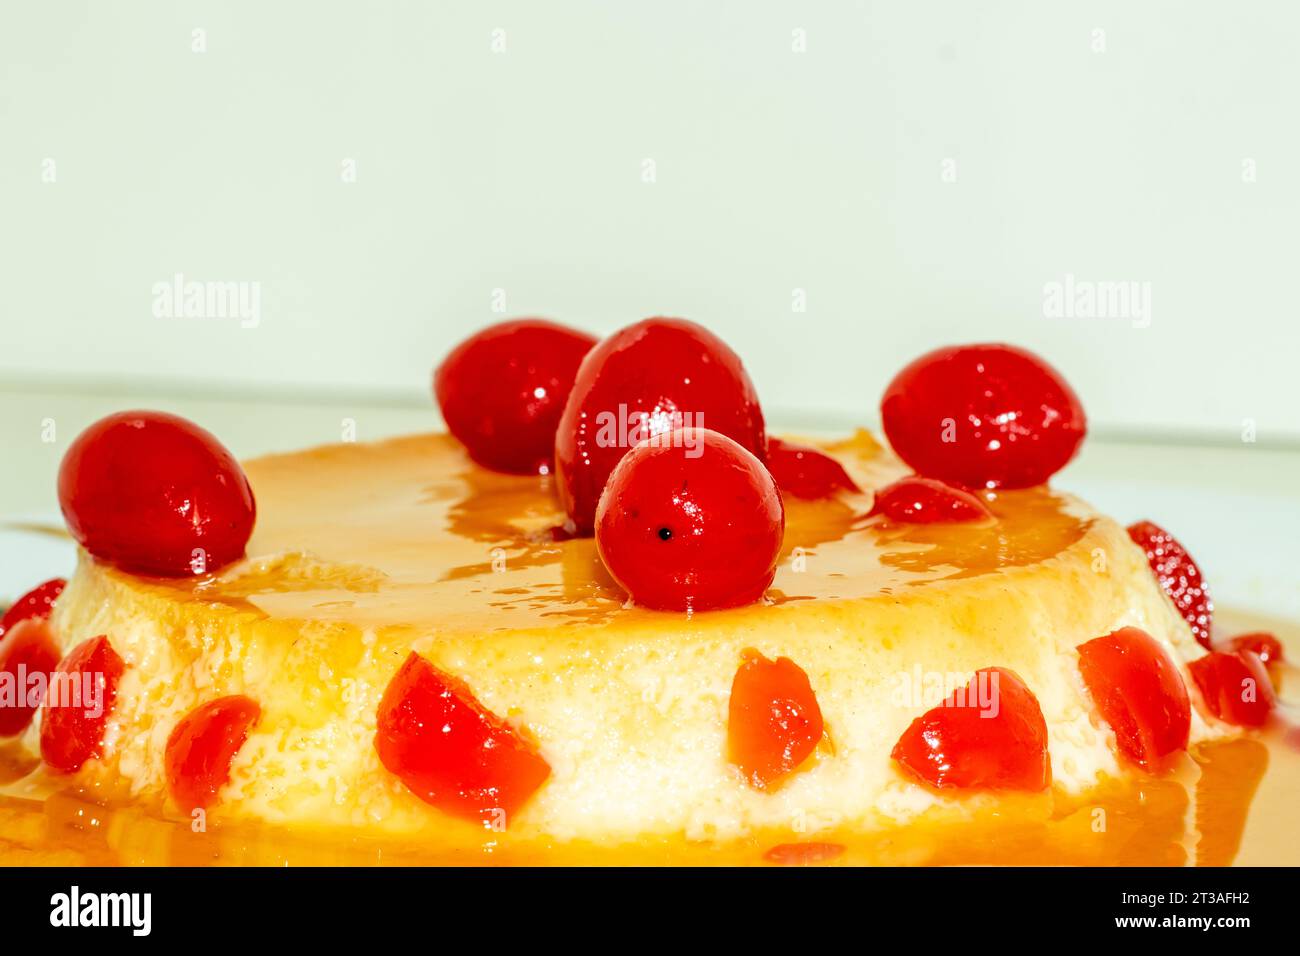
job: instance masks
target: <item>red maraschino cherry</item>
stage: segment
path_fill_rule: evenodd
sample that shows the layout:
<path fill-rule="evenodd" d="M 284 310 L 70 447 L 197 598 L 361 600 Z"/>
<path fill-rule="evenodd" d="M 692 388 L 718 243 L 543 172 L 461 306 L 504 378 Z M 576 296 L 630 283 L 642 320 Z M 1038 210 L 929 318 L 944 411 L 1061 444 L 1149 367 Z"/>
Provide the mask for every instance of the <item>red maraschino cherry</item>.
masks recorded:
<path fill-rule="evenodd" d="M 1130 537 L 1145 553 L 1148 563 L 1162 588 L 1191 628 L 1194 638 L 1203 646 L 1210 650 L 1213 605 L 1208 588 L 1198 566 L 1184 547 L 1167 531 L 1150 521 L 1140 521 L 1127 528 Z"/>
<path fill-rule="evenodd" d="M 0 620 L 0 671 L 15 689 L 12 705 L 0 706 L 0 736 L 13 736 L 22 732 L 31 722 L 43 699 L 41 693 L 60 658 L 57 642 L 48 623 L 54 604 L 66 585 L 65 579 L 55 578 L 44 582 L 18 598 L 8 609 Z"/>
<path fill-rule="evenodd" d="M 986 487 L 1022 488 L 1043 483 L 1073 458 L 1086 432 L 1085 412 L 1071 387 L 1055 369 L 1029 351 L 1001 343 L 941 348 L 919 357 L 897 374 L 883 393 L 881 409 L 884 430 L 895 453 L 920 475 L 971 488 Z"/>
<path fill-rule="evenodd" d="M 890 756 L 911 776 L 935 788 L 1041 791 L 1051 783 L 1051 768 L 1045 720 L 1036 697 L 1014 671 L 995 667 L 978 670 L 965 687 L 956 690 L 942 703 L 914 720 L 897 742 Z"/>
<path fill-rule="evenodd" d="M 49 767 L 60 772 L 76 772 L 89 759 L 101 757 L 105 728 L 115 702 L 118 684 L 125 669 L 125 663 L 113 648 L 107 637 L 101 635 L 84 641 L 69 651 L 56 667 L 43 706 L 40 736 L 41 757 Z"/>
<path fill-rule="evenodd" d="M 184 577 L 208 573 L 242 557 L 256 517 L 253 493 L 240 464 L 212 434 L 183 418 L 154 410 L 113 413 L 90 426 L 73 441 L 61 463 L 58 485 L 60 505 L 72 536 L 93 556 L 130 572 L 165 577 Z"/>
<path fill-rule="evenodd" d="M 729 437 L 763 460 L 766 442 L 763 418 L 755 391 L 737 355 L 716 336 L 695 323 L 679 319 L 651 318 L 622 329 L 599 343 L 584 359 L 556 432 L 555 462 L 559 495 L 576 533 L 591 534 L 598 500 L 615 465 L 638 441 L 682 427 L 706 427 Z"/>
<path fill-rule="evenodd" d="M 1261 659 L 1248 649 L 1235 653 L 1212 652 L 1188 663 L 1188 669 L 1199 690 L 1206 708 L 1216 717 L 1228 723 L 1246 727 L 1263 727 L 1277 703 L 1270 677 Z"/>
<path fill-rule="evenodd" d="M 984 520 L 993 516 L 986 504 L 970 492 L 946 484 L 937 480 L 910 475 L 877 491 L 869 516 L 882 515 L 898 523 L 928 524 L 933 523 L 959 523 Z"/>
<path fill-rule="evenodd" d="M 434 392 L 447 427 L 477 463 L 497 471 L 521 474 L 549 474 L 552 469 L 556 429 L 582 359 L 598 341 L 593 336 L 545 319 L 518 319 L 495 324 L 462 341 L 434 371 Z"/>
<path fill-rule="evenodd" d="M 784 510 L 779 490 L 763 463 L 738 443 L 711 429 L 676 429 L 638 445 L 619 462 L 610 477 L 596 513 L 596 543 L 608 571 L 638 605 L 661 610 L 704 610 L 757 602 L 772 581 L 784 534 Z"/>
<path fill-rule="evenodd" d="M 495 810 L 505 813 L 508 821 L 550 775 L 550 767 L 531 741 L 481 704 L 461 681 L 442 671 L 413 651 L 388 685 L 378 706 L 375 745 L 381 763 L 420 799 L 451 814 L 484 821 Z"/>
<path fill-rule="evenodd" d="M 841 464 L 836 459 L 814 447 L 769 436 L 767 440 L 767 466 L 783 494 L 809 500 L 829 497 L 840 491 L 855 492 L 861 491 Z"/>
<path fill-rule="evenodd" d="M 744 653 L 744 658 L 733 679 L 728 712 L 728 756 L 753 786 L 762 790 L 786 776 L 797 767 L 813 752 L 824 733 L 822 714 L 806 673 L 788 657 L 771 660 L 751 648 Z"/>
<path fill-rule="evenodd" d="M 1234 653 L 1248 651 L 1254 654 L 1266 665 L 1281 663 L 1284 657 L 1283 647 L 1279 639 L 1272 633 L 1260 631 L 1246 633 L 1232 637 L 1218 643 L 1215 648 L 1226 653 Z"/>
<path fill-rule="evenodd" d="M 843 844 L 824 842 L 803 842 L 799 843 L 780 844 L 772 847 L 763 854 L 764 861 L 783 866 L 814 866 L 835 859 L 844 854 L 848 848 Z"/>
<path fill-rule="evenodd" d="M 1078 647 L 1080 673 L 1100 715 L 1113 730 L 1119 752 L 1130 761 L 1149 770 L 1160 769 L 1166 757 L 1186 749 L 1190 730 L 1190 703 L 1186 686 L 1175 663 L 1152 636 L 1137 627 L 1125 627 L 1105 636 L 1088 641 Z"/>
<path fill-rule="evenodd" d="M 43 700 L 43 689 L 48 686 L 48 678 L 59 662 L 59 650 L 48 622 L 39 616 L 32 616 L 13 623 L 0 639 L 0 672 L 14 690 L 13 699 L 0 706 L 0 737 L 12 737 L 24 731 L 32 721 Z"/>
<path fill-rule="evenodd" d="M 246 695 L 230 695 L 203 703 L 186 714 L 171 731 L 165 748 L 164 763 L 168 788 L 178 806 L 187 811 L 208 807 L 216 801 L 218 792 L 229 780 L 232 761 L 247 739 L 250 730 L 260 717 L 260 705 Z"/>
<path fill-rule="evenodd" d="M 31 618 L 48 619 L 52 611 L 54 603 L 58 598 L 66 585 L 65 579 L 55 578 L 44 582 L 21 596 L 9 607 L 0 620 L 0 637 L 19 621 Z"/>

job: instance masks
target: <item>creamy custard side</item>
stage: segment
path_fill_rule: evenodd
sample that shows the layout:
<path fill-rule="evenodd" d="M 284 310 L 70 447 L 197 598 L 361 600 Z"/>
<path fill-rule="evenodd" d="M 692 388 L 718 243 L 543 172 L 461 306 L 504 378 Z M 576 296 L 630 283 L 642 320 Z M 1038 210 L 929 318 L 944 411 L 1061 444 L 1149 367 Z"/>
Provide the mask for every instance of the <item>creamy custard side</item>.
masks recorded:
<path fill-rule="evenodd" d="M 632 609 L 602 573 L 591 540 L 552 540 L 558 513 L 544 481 L 485 473 L 444 436 L 420 436 L 369 445 L 341 445 L 249 462 L 261 514 L 247 560 L 199 584 L 145 580 L 110 569 L 84 556 L 52 619 L 64 647 L 104 632 L 129 665 L 105 737 L 105 759 L 87 764 L 77 779 L 107 797 L 164 806 L 163 751 L 175 721 L 199 703 L 225 694 L 244 693 L 261 703 L 262 717 L 239 752 L 212 817 L 300 826 L 361 827 L 373 833 L 424 833 L 472 847 L 484 841 L 482 825 L 455 820 L 419 801 L 380 765 L 372 745 L 377 700 L 411 649 L 467 682 L 486 707 L 527 728 L 552 768 L 552 777 L 508 825 L 509 840 L 736 839 L 757 831 L 797 836 L 808 828 L 874 829 L 941 805 L 976 806 L 990 797 L 945 797 L 904 778 L 889 759 L 890 747 L 910 721 L 977 668 L 995 665 L 1014 669 L 1037 695 L 1047 721 L 1056 792 L 1077 793 L 1120 774 L 1106 728 L 1092 716 L 1078 679 L 1074 646 L 1126 624 L 1145 628 L 1181 661 L 1203 654 L 1121 527 L 1068 496 L 1040 488 L 995 496 L 993 526 L 890 526 L 863 519 L 869 496 L 790 505 L 785 554 L 767 604 L 689 616 Z M 808 674 L 826 720 L 827 737 L 807 764 L 775 791 L 758 792 L 724 759 L 728 693 L 742 650 L 792 657 Z M 887 483 L 903 469 L 865 433 L 830 447 L 866 490 Z M 1193 742 L 1222 734 L 1194 715 Z"/>

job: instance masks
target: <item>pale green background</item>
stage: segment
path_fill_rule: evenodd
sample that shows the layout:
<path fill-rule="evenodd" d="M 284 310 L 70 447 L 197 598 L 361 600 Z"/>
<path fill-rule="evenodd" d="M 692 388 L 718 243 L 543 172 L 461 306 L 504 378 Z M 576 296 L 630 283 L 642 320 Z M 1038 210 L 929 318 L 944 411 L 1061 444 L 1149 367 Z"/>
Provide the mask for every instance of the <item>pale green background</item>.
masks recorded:
<path fill-rule="evenodd" d="M 1251 418 L 1262 444 L 1300 438 L 1300 310 L 1294 294 L 1300 217 L 1300 5 L 1291 2 L 995 3 L 566 2 L 422 3 L 7 2 L 0 9 L 0 373 L 7 388 L 79 388 L 113 382 L 194 395 L 276 392 L 328 400 L 427 403 L 428 371 L 454 340 L 493 319 L 493 289 L 504 289 L 507 314 L 545 314 L 602 332 L 652 313 L 684 314 L 714 327 L 743 354 L 768 409 L 790 421 L 872 421 L 884 381 L 913 354 L 948 341 L 1006 339 L 1038 349 L 1069 375 L 1100 432 L 1172 429 L 1235 443 Z M 191 278 L 261 282 L 262 325 L 153 317 L 151 286 L 178 271 Z M 1043 285 L 1070 272 L 1083 279 L 1150 281 L 1154 322 L 1043 318 Z M 806 289 L 807 313 L 792 313 L 793 289 Z M 341 182 L 343 160 L 356 160 L 357 182 Z M 956 159 L 957 183 L 941 180 L 944 159 Z M 43 160 L 55 160 L 58 182 L 42 183 Z M 807 53 L 792 51 L 793 30 L 806 30 Z M 642 182 L 644 159 L 656 161 L 657 183 Z M 207 52 L 192 52 L 193 29 L 205 30 Z M 1256 162 L 1257 182 L 1242 182 L 1244 159 Z M 492 52 L 493 30 L 504 30 L 506 52 Z"/>

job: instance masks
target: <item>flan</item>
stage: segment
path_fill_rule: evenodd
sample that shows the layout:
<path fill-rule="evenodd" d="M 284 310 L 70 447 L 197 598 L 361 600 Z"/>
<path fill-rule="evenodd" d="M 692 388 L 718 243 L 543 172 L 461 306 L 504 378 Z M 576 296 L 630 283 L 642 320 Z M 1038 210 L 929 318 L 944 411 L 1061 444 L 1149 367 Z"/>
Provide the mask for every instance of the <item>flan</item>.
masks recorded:
<path fill-rule="evenodd" d="M 674 613 L 634 607 L 604 571 L 593 541 L 556 533 L 564 518 L 547 478 L 492 473 L 473 463 L 454 439 L 438 434 L 329 446 L 246 462 L 259 516 L 245 559 L 198 580 L 153 579 L 122 572 L 83 553 L 50 621 L 63 649 L 105 634 L 126 663 L 98 758 L 85 763 L 72 782 L 98 798 L 185 816 L 167 796 L 163 754 L 175 724 L 200 703 L 234 693 L 254 699 L 262 710 L 209 814 L 214 819 L 378 836 L 471 849 L 487 845 L 612 847 L 657 841 L 718 847 L 762 835 L 770 843 L 805 840 L 819 831 L 877 832 L 934 812 L 963 812 L 999 798 L 938 792 L 901 773 L 889 752 L 910 722 L 984 667 L 1009 668 L 1037 695 L 1047 726 L 1053 785 L 1038 801 L 1071 800 L 1123 777 L 1112 732 L 1094 711 L 1079 675 L 1077 645 L 1129 625 L 1149 632 L 1180 665 L 1204 653 L 1122 526 L 1073 497 L 1047 486 L 983 494 L 996 520 L 972 524 L 900 525 L 869 515 L 872 492 L 909 471 L 867 432 L 820 443 L 864 490 L 820 501 L 788 499 L 784 548 L 773 585 L 759 604 L 726 610 Z M 552 769 L 548 779 L 502 827 L 459 819 L 421 801 L 381 764 L 375 749 L 376 711 L 387 685 L 412 650 L 464 683 L 484 706 L 526 732 Z M 808 676 L 826 723 L 823 743 L 781 786 L 758 790 L 726 757 L 728 698 L 736 668 L 750 650 L 795 661 Z M 1229 733 L 1194 711 L 1190 736 L 1194 745 Z M 29 728 L 22 744 L 35 752 L 40 723 Z"/>

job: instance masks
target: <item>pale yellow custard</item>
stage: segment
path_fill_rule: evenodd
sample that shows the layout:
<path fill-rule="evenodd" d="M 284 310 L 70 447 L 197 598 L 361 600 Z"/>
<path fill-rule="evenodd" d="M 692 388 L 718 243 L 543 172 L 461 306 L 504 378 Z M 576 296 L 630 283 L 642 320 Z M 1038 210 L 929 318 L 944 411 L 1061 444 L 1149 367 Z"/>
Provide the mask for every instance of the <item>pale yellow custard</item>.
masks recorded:
<path fill-rule="evenodd" d="M 259 515 L 246 560 L 198 583 L 141 579 L 82 558 L 51 620 L 64 648 L 104 633 L 127 664 L 105 739 L 105 756 L 57 785 L 153 818 L 184 815 L 165 799 L 162 753 L 175 722 L 199 703 L 227 694 L 248 694 L 263 709 L 209 818 L 214 829 L 265 823 L 336 841 L 398 838 L 402 853 L 462 862 L 483 855 L 537 862 L 581 852 L 598 861 L 756 861 L 776 843 L 858 841 L 904 863 L 913 821 L 971 820 L 1015 805 L 1022 821 L 1037 826 L 1079 809 L 1094 792 L 1127 801 L 1133 777 L 1117 763 L 1110 731 L 1094 714 L 1078 677 L 1076 645 L 1129 624 L 1148 630 L 1181 662 L 1204 654 L 1121 526 L 1063 492 L 1035 489 L 989 495 L 993 524 L 897 526 L 866 518 L 874 489 L 906 473 L 866 432 L 825 446 L 868 492 L 815 503 L 788 499 L 784 554 L 767 600 L 755 606 L 687 615 L 632 608 L 604 572 L 591 539 L 559 540 L 552 532 L 562 519 L 547 479 L 499 475 L 479 468 L 445 435 L 422 435 L 371 444 L 342 444 L 247 462 Z M 465 682 L 486 707 L 529 729 L 553 774 L 501 833 L 451 817 L 417 799 L 380 764 L 373 746 L 376 707 L 388 681 L 412 649 Z M 1049 793 L 1013 798 L 941 795 L 905 777 L 888 757 L 892 746 L 913 718 L 937 702 L 934 693 L 994 664 L 1016 671 L 1038 698 L 1047 722 L 1054 783 Z M 727 704 L 732 678 L 746 648 L 793 659 L 807 673 L 826 722 L 827 739 L 807 763 L 775 790 L 756 791 L 726 759 Z M 12 800 L 50 792 L 46 771 L 20 766 L 6 790 Z M 1193 714 L 1193 745 L 1235 736 L 1231 729 Z M 35 726 L 21 745 L 34 754 Z M 1177 784 L 1151 780 L 1148 792 Z"/>

